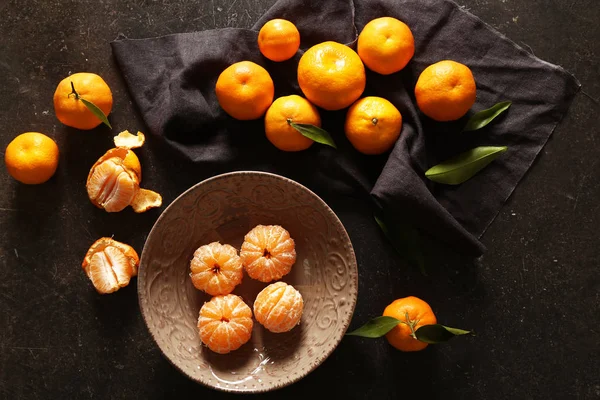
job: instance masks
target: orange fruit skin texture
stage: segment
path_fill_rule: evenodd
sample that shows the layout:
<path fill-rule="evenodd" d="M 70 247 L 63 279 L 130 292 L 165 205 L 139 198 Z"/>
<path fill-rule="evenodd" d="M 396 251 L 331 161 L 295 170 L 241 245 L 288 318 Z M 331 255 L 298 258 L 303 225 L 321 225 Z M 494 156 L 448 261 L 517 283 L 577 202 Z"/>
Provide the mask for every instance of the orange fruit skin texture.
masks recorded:
<path fill-rule="evenodd" d="M 415 87 L 415 95 L 418 107 L 423 113 L 434 120 L 443 122 L 456 120 L 464 116 L 475 103 L 476 95 L 476 84 L 471 70 L 463 64 L 450 60 L 444 60 L 429 66 L 420 74 Z"/>
<path fill-rule="evenodd" d="M 253 306 L 256 320 L 268 330 L 274 333 L 280 333 L 289 331 L 299 324 L 302 314 L 304 305 L 302 296 L 298 290 L 284 282 L 276 282 L 265 287 L 257 296 Z"/>
<path fill-rule="evenodd" d="M 420 321 L 414 327 L 415 331 L 420 327 L 424 325 L 437 324 L 437 319 L 428 303 L 414 296 L 410 296 L 403 298 L 397 299 L 385 308 L 383 315 L 393 317 L 400 320 L 405 321 L 407 312 L 410 320 L 416 320 Z M 410 327 L 403 323 L 400 323 L 386 334 L 386 338 L 391 345 L 397 349 L 406 352 L 419 351 L 426 348 L 428 344 L 420 341 L 412 337 Z"/>
<path fill-rule="evenodd" d="M 414 38 L 410 29 L 406 24 L 394 18 L 388 17 L 383 17 L 372 20 L 365 25 L 358 38 L 357 47 L 357 51 L 364 64 L 371 70 L 380 74 L 387 75 L 400 71 L 406 66 L 413 56 L 415 51 L 415 47 Z"/>
<path fill-rule="evenodd" d="M 370 155 L 382 154 L 390 149 L 394 145 L 400 134 L 402 127 L 402 118 L 401 114 L 393 104 L 384 98 L 369 96 L 361 99 L 354 103 L 348 110 L 345 123 L 345 132 L 348 139 L 358 152 Z"/>
<path fill-rule="evenodd" d="M 231 293 L 237 285 L 242 282 L 243 274 L 243 268 L 241 260 L 235 248 L 229 245 L 216 242 L 199 247 L 194 253 L 193 257 L 190 263 L 190 276 L 195 287 L 213 296 L 218 295 L 225 295 Z"/>
<path fill-rule="evenodd" d="M 42 133 L 34 132 L 27 132 L 19 135 L 10 142 L 5 151 L 5 164 L 8 172 L 13 178 L 22 183 L 27 184 L 40 184 L 46 182 L 55 174 L 59 160 L 59 149 L 55 142 L 50 138 Z"/>
<path fill-rule="evenodd" d="M 293 23 L 284 19 L 273 19 L 264 24 L 260 30 L 258 36 L 258 44 L 260 52 L 267 58 L 273 61 L 279 62 L 287 60 L 293 57 L 299 49 L 300 43 L 300 33 Z"/>
<path fill-rule="evenodd" d="M 99 239 L 90 247 L 85 256 L 82 265 L 83 270 L 91 281 L 98 293 L 103 294 L 112 293 L 129 284 L 131 278 L 137 275 L 139 263 L 139 256 L 131 246 L 106 237 Z"/>
<path fill-rule="evenodd" d="M 280 279 L 291 271 L 292 266 L 296 260 L 295 242 L 290 236 L 289 232 L 279 225 L 258 225 L 246 234 L 240 252 L 240 257 L 246 271 L 251 278 L 264 282 L 269 282 Z"/>
<path fill-rule="evenodd" d="M 327 110 L 339 110 L 349 106 L 360 97 L 365 88 L 366 78 L 364 66 L 358 54 L 349 47 L 336 42 L 328 41 L 313 46 L 304 53 L 299 62 L 297 75 L 299 85 L 306 98 L 314 104 Z"/>
<path fill-rule="evenodd" d="M 261 66 L 255 63 L 248 61 L 243 61 L 231 65 L 222 72 L 219 76 L 216 83 L 216 95 L 219 103 L 226 113 L 232 117 L 239 120 L 252 120 L 257 119 L 263 116 L 273 101 L 274 95 L 274 84 L 268 72 Z"/>
<path fill-rule="evenodd" d="M 241 298 L 232 294 L 221 296 L 215 296 L 210 301 L 205 303 L 200 310 L 198 322 L 199 335 L 202 342 L 211 350 L 220 354 L 226 354 L 239 348 L 250 340 L 253 326 L 252 312 L 249 306 L 243 302 Z"/>
<path fill-rule="evenodd" d="M 83 72 L 81 73 L 76 73 L 65 78 L 58 84 L 53 97 L 55 114 L 59 121 L 64 124 L 71 127 L 83 130 L 91 130 L 99 125 L 103 122 L 91 112 L 80 100 L 76 99 L 72 92 L 71 82 L 73 82 L 75 89 L 79 96 L 93 103 L 103 111 L 106 116 L 110 114 L 113 104 L 113 98 L 112 93 L 108 85 L 98 74 Z"/>
<path fill-rule="evenodd" d="M 319 113 L 315 106 L 305 99 L 297 95 L 291 95 L 278 98 L 272 104 L 267 111 L 265 117 L 265 131 L 267 139 L 276 147 L 281 150 L 293 152 L 308 149 L 314 142 L 310 139 L 304 136 L 289 124 L 288 121 L 297 123 L 310 124 L 320 127 L 321 121 Z"/>

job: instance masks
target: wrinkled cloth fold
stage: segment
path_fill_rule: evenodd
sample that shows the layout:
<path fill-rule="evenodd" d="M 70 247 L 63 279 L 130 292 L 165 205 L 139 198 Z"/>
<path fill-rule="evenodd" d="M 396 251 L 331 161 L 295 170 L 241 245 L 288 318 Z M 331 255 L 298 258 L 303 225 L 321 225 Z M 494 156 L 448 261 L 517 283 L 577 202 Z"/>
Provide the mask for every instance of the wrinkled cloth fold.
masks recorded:
<path fill-rule="evenodd" d="M 347 196 L 371 202 L 390 224 L 405 223 L 465 254 L 477 256 L 485 251 L 480 239 L 567 111 L 580 86 L 577 80 L 562 68 L 536 58 L 453 2 L 446 0 L 327 0 L 280 0 L 249 29 L 218 29 L 142 39 L 119 39 L 111 43 L 114 55 L 130 92 L 153 138 L 175 151 L 176 155 L 206 167 L 209 174 L 238 170 L 262 170 L 281 174 L 304 184 L 334 204 Z M 296 68 L 303 51 L 317 43 L 330 40 L 354 46 L 358 34 L 367 22 L 380 16 L 392 16 L 408 24 L 415 36 L 415 56 L 401 72 L 385 76 L 367 70 L 367 86 L 363 95 L 381 96 L 391 101 L 403 115 L 403 130 L 392 151 L 380 156 L 365 156 L 353 149 L 343 133 L 344 110 L 333 112 L 320 110 L 324 128 L 330 132 L 338 145 L 338 150 L 318 144 L 303 152 L 285 153 L 274 148 L 265 138 L 263 121 L 235 121 L 219 107 L 214 89 L 219 74 L 232 63 L 248 59 L 264 66 L 274 79 L 276 97 L 302 93 L 297 84 Z M 414 97 L 414 86 L 420 73 L 427 65 L 449 58 L 467 65 L 473 72 L 477 85 L 477 101 L 465 118 L 451 123 L 436 123 L 418 112 Z M 508 146 L 508 151 L 471 179 L 458 186 L 442 185 L 426 180 L 424 173 L 428 168 L 467 149 L 481 145 Z M 293 59 L 278 63 L 267 60 L 258 50 L 257 37 L 259 28 L 271 18 L 286 18 L 297 26 L 301 35 L 301 48 Z M 512 101 L 509 111 L 480 131 L 459 133 L 468 116 L 501 101 Z M 360 239 L 377 241 L 382 238 Z"/>

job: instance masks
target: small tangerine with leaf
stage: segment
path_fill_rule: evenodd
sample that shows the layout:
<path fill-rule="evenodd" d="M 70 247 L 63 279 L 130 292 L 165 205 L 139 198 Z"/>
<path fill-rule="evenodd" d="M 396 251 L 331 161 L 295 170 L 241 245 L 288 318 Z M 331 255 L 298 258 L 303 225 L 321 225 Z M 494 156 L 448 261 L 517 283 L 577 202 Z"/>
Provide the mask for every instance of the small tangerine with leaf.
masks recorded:
<path fill-rule="evenodd" d="M 374 318 L 359 328 L 347 334 L 349 336 L 357 336 L 369 338 L 378 338 L 384 336 L 393 347 L 404 352 L 411 352 L 423 350 L 430 344 L 435 344 L 445 342 L 456 336 L 468 334 L 472 332 L 438 324 L 436 317 L 428 303 L 423 300 L 413 296 L 408 296 L 394 301 L 385 308 L 382 316 Z"/>
<path fill-rule="evenodd" d="M 90 130 L 103 123 L 110 127 L 110 124 L 106 118 L 110 114 L 113 104 L 113 98 L 111 90 L 106 82 L 97 74 L 85 72 L 73 74 L 63 79 L 58 85 L 54 94 L 53 99 L 55 114 L 59 121 L 64 124 L 71 127 L 82 130 Z"/>

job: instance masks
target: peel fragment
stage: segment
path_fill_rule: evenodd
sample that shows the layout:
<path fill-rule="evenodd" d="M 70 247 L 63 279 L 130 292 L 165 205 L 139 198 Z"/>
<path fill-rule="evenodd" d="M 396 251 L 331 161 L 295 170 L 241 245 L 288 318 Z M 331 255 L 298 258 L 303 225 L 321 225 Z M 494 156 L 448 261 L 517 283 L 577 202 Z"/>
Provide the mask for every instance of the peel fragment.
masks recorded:
<path fill-rule="evenodd" d="M 134 212 L 139 213 L 145 212 L 151 208 L 158 207 L 162 206 L 162 198 L 160 194 L 156 192 L 149 190 L 140 188 L 135 196 L 132 200 L 130 204 L 134 211 Z"/>
<path fill-rule="evenodd" d="M 112 293 L 129 284 L 132 277 L 137 275 L 139 263 L 139 258 L 137 253 L 131 246 L 117 241 L 111 238 L 104 237 L 99 239 L 90 247 L 85 256 L 82 264 L 82 268 L 99 294 L 107 294 Z"/>
<path fill-rule="evenodd" d="M 116 135 L 113 140 L 116 147 L 118 148 L 133 149 L 142 147 L 145 142 L 145 135 L 141 132 L 138 131 L 136 136 L 132 134 L 127 130 L 125 130 Z"/>

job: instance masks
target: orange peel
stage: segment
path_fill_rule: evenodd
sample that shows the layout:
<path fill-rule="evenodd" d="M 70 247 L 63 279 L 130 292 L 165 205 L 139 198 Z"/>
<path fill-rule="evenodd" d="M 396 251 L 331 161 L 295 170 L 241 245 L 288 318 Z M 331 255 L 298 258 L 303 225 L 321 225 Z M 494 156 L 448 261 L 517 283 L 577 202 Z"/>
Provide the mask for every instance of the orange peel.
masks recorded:
<path fill-rule="evenodd" d="M 95 242 L 88 250 L 82 263 L 82 268 L 99 294 L 107 294 L 112 293 L 129 284 L 132 277 L 137 275 L 139 264 L 139 257 L 136 251 L 130 246 L 107 237 L 102 237 Z"/>

